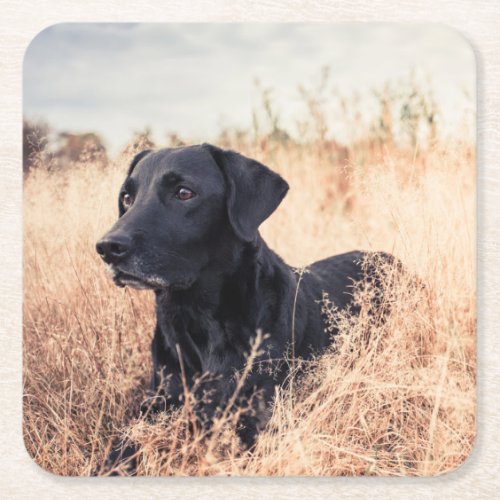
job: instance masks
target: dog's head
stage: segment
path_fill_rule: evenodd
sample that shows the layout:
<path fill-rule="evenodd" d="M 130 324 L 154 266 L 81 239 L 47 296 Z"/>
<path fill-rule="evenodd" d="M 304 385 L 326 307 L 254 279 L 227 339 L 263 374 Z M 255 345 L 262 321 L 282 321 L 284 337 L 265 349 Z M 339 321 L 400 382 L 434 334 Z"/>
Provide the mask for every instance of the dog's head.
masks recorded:
<path fill-rule="evenodd" d="M 110 267 L 115 283 L 120 286 L 128 285 L 137 288 L 163 289 L 169 287 L 186 288 L 195 282 L 202 270 L 225 254 L 229 246 L 252 242 L 257 236 L 258 227 L 278 206 L 288 190 L 288 184 L 278 175 L 260 163 L 232 151 L 227 151 L 211 145 L 202 145 L 140 152 L 133 160 L 119 195 L 119 219 L 96 245 L 97 252 Z"/>

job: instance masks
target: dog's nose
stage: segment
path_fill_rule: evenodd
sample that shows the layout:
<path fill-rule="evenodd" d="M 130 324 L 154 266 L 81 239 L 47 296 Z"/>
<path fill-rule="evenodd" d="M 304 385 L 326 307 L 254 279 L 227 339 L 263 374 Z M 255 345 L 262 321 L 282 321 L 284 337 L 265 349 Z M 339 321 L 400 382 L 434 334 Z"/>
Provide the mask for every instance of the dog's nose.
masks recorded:
<path fill-rule="evenodd" d="M 131 242 L 130 238 L 122 234 L 109 234 L 96 243 L 96 251 L 106 263 L 113 264 L 122 260 L 129 253 L 131 246 Z"/>

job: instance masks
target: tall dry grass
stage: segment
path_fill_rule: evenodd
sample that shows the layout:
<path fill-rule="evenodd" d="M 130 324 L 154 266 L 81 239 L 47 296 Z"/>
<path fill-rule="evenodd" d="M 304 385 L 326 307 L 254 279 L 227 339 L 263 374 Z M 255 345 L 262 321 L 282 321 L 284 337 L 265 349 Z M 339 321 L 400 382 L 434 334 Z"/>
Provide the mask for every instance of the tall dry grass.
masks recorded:
<path fill-rule="evenodd" d="M 289 388 L 277 390 L 271 421 L 251 453 L 240 450 L 229 416 L 212 440 L 188 429 L 189 408 L 161 416 L 153 423 L 138 418 L 140 403 L 146 399 L 150 370 L 150 344 L 155 320 L 151 293 L 114 287 L 94 249 L 95 241 L 112 225 L 117 213 L 116 196 L 126 169 L 126 158 L 119 159 L 105 169 L 86 161 L 55 172 L 43 166 L 31 171 L 24 185 L 24 432 L 27 450 L 41 467 L 60 475 L 87 475 L 102 462 L 113 438 L 125 430 L 140 446 L 140 474 L 157 475 L 434 475 L 455 469 L 466 459 L 473 445 L 475 430 L 475 175 L 473 146 L 466 142 L 433 142 L 427 147 L 398 147 L 386 141 L 375 149 L 362 142 L 339 155 L 339 149 L 326 139 L 302 144 L 277 138 L 250 142 L 226 137 L 227 144 L 275 169 L 288 180 L 292 189 L 278 210 L 262 227 L 263 238 L 290 264 L 301 267 L 321 258 L 352 249 L 385 250 L 398 256 L 426 285 L 423 290 L 401 277 L 389 286 L 390 316 L 384 324 L 375 323 L 365 307 L 358 319 L 332 312 L 326 296 L 322 306 L 341 331 L 332 350 L 305 366 L 306 374 Z"/>

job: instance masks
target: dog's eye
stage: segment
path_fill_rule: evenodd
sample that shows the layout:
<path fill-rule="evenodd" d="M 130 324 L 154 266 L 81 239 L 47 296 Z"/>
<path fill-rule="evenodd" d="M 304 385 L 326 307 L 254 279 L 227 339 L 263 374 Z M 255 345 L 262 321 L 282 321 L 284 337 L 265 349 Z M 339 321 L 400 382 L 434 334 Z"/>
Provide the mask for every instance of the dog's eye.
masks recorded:
<path fill-rule="evenodd" d="M 132 206 L 133 202 L 134 201 L 132 196 L 128 193 L 124 193 L 122 196 L 122 204 L 125 210 L 127 210 Z"/>
<path fill-rule="evenodd" d="M 196 195 L 193 191 L 185 187 L 180 186 L 182 187 L 179 187 L 176 193 L 176 196 L 179 200 L 184 201 L 188 200 L 192 198 Z"/>

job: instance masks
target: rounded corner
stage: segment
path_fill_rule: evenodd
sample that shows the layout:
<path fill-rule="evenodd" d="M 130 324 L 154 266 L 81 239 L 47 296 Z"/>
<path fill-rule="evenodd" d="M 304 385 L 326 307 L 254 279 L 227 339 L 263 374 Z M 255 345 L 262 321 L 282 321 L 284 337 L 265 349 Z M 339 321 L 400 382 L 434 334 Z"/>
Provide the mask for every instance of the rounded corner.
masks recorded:
<path fill-rule="evenodd" d="M 50 469 L 45 467 L 37 461 L 36 457 L 29 451 L 27 441 L 26 433 L 23 431 L 22 438 L 23 444 L 22 448 L 23 448 L 30 461 L 40 470 L 45 474 L 48 474 L 56 478 L 69 477 L 58 473 Z"/>
<path fill-rule="evenodd" d="M 47 31 L 52 29 L 58 26 L 64 26 L 62 25 L 73 24 L 68 22 L 55 22 L 57 23 L 50 24 L 46 26 L 41 29 L 34 35 L 26 46 L 23 53 L 22 60 L 22 67 L 24 68 L 26 57 L 34 45 Z"/>
<path fill-rule="evenodd" d="M 461 44 L 464 48 L 465 51 L 469 52 L 475 75 L 477 75 L 478 58 L 474 47 L 472 43 L 462 31 L 454 26 L 449 25 L 445 23 L 438 23 L 437 26 L 441 29 L 448 32 L 449 34 L 457 39 L 457 43 Z"/>
<path fill-rule="evenodd" d="M 441 472 L 427 476 L 427 477 L 432 478 L 440 478 L 445 477 L 451 475 L 458 474 L 457 470 L 458 471 L 468 464 L 474 457 L 477 453 L 477 422 L 474 431 L 475 431 L 469 452 L 462 461 L 457 464 L 451 469 Z"/>

